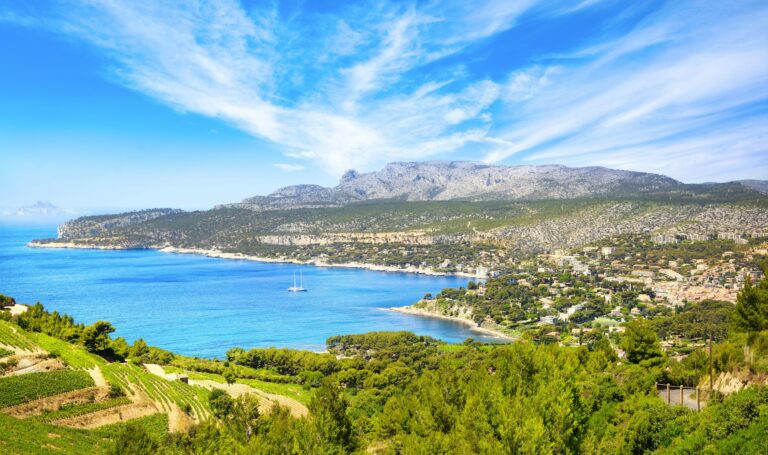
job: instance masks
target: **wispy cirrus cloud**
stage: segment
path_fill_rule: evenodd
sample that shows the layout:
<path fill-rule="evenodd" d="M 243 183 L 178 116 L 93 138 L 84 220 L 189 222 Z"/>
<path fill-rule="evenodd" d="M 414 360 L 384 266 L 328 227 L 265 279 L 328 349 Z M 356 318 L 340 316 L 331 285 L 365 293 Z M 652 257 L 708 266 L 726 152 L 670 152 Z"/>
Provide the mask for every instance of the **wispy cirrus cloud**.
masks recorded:
<path fill-rule="evenodd" d="M 484 155 L 487 162 L 496 162 L 518 155 L 530 162 L 588 163 L 667 173 L 683 178 L 725 180 L 743 175 L 747 166 L 768 176 L 768 146 L 764 139 L 768 118 L 765 107 L 768 99 L 768 31 L 762 26 L 768 19 L 768 9 L 764 6 L 742 11 L 729 5 L 700 8 L 673 4 L 650 16 L 631 31 L 567 55 L 555 57 L 546 71 L 539 64 L 521 72 L 502 88 L 507 109 L 516 113 L 496 134 L 507 142 Z"/>
<path fill-rule="evenodd" d="M 424 90 L 434 82 L 412 73 L 414 69 L 457 52 L 464 46 L 511 26 L 516 18 L 531 6 L 531 2 L 486 1 L 469 9 L 462 3 L 398 6 L 378 2 L 350 7 L 334 18 L 337 33 L 305 36 L 315 19 L 328 22 L 329 18 L 310 17 L 302 22 L 300 11 L 289 15 L 275 6 L 246 8 L 234 0 L 183 2 L 157 2 L 97 0 L 70 4 L 48 13 L 47 27 L 89 43 L 106 53 L 112 62 L 113 79 L 181 110 L 221 119 L 253 135 L 281 145 L 288 156 L 309 160 L 331 172 L 338 173 L 345 169 L 393 159 L 416 158 L 452 151 L 482 137 L 490 117 L 484 114 L 497 97 L 498 86 L 490 80 L 446 81 L 439 89 Z M 318 41 L 331 46 L 317 46 Z"/>
<path fill-rule="evenodd" d="M 92 45 L 109 59 L 111 79 L 179 110 L 216 118 L 278 146 L 287 156 L 337 175 L 350 167 L 369 168 L 391 160 L 443 157 L 453 153 L 490 162 L 558 162 L 575 165 L 600 164 L 668 173 L 679 178 L 713 174 L 718 161 L 729 165 L 722 173 L 735 176 L 746 166 L 765 168 L 766 141 L 757 140 L 768 122 L 768 33 L 762 25 L 768 22 L 768 7 L 759 2 L 734 4 L 713 3 L 706 5 L 673 2 L 651 11 L 644 5 L 629 6 L 585 28 L 577 46 L 563 33 L 557 52 L 506 55 L 523 36 L 515 36 L 515 27 L 532 23 L 543 28 L 547 22 L 606 6 L 597 0 L 568 3 L 529 0 L 441 1 L 423 3 L 355 2 L 326 13 L 272 3 L 247 7 L 235 0 L 172 2 L 91 0 L 50 7 L 35 16 L 0 11 L 0 20 L 46 28 Z M 298 170 L 299 164 L 276 163 L 284 171 Z"/>

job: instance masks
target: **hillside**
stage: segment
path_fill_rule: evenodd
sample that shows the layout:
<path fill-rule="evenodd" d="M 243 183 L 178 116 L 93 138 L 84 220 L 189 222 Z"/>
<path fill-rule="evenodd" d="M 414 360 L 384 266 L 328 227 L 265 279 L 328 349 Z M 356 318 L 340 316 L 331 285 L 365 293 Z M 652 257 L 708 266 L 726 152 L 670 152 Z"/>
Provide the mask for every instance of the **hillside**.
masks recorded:
<path fill-rule="evenodd" d="M 243 366 L 236 371 L 241 378 L 229 384 L 221 374 L 221 363 L 191 359 L 147 346 L 140 341 L 129 347 L 123 339 L 111 340 L 104 334 L 100 339 L 110 346 L 95 347 L 85 340 L 91 328 L 75 323 L 66 316 L 48 313 L 39 304 L 8 321 L 8 313 L 0 311 L 0 421 L 4 430 L 0 433 L 0 453 L 105 453 L 117 436 L 127 431 L 130 425 L 159 440 L 172 433 L 183 433 L 211 418 L 210 391 L 219 390 L 236 397 L 246 394 L 252 397 L 263 412 L 269 412 L 276 403 L 295 416 L 307 415 L 308 394 L 298 385 L 284 380 L 276 373 L 265 373 Z M 189 378 L 185 383 L 179 380 L 180 374 Z"/>
<path fill-rule="evenodd" d="M 705 346 L 697 338 L 703 324 L 695 314 L 699 308 L 686 308 L 675 314 L 657 314 L 649 323 L 639 319 L 623 325 L 623 331 L 597 325 L 560 347 L 551 334 L 530 336 L 510 345 L 483 345 L 467 340 L 463 345 L 450 345 L 405 331 L 343 335 L 327 339 L 328 354 L 270 348 L 267 349 L 229 349 L 225 361 L 183 357 L 136 341 L 131 347 L 122 338 L 110 339 L 108 322 L 98 322 L 86 327 L 66 316 L 45 311 L 39 304 L 12 318 L 0 310 L 0 452 L 21 455 L 23 453 L 209 453 L 212 447 L 227 447 L 228 453 L 423 453 L 425 446 L 438 453 L 570 452 L 571 453 L 761 453 L 768 427 L 768 389 L 760 385 L 765 380 L 768 331 L 753 334 L 753 374 L 748 374 L 742 348 L 747 334 L 734 332 L 725 337 L 728 315 L 706 319 L 717 324 L 716 373 L 739 381 L 724 397 L 699 386 L 700 400 L 688 396 L 682 407 L 666 398 L 655 383 L 706 384 Z M 656 334 L 682 328 L 680 339 L 687 342 L 683 356 L 663 353 Z M 714 306 L 711 317 L 733 310 L 733 305 Z M 571 332 L 566 326 L 556 334 L 564 337 Z"/>
<path fill-rule="evenodd" d="M 428 273 L 455 273 L 483 276 L 484 270 L 506 270 L 509 260 L 534 253 L 574 247 L 622 234 L 649 234 L 663 242 L 679 239 L 702 240 L 719 237 L 741 241 L 768 235 L 768 197 L 739 183 L 687 185 L 659 175 L 599 168 L 569 168 L 562 166 L 493 166 L 462 162 L 432 162 L 424 163 L 392 163 L 380 171 L 366 174 L 348 172 L 337 187 L 325 188 L 310 184 L 283 188 L 269 196 L 249 198 L 241 203 L 218 206 L 212 210 L 192 212 L 168 209 L 155 209 L 112 215 L 83 217 L 60 225 L 58 238 L 33 241 L 30 246 L 120 249 L 147 248 L 221 255 L 241 255 L 267 260 L 363 266 Z"/>

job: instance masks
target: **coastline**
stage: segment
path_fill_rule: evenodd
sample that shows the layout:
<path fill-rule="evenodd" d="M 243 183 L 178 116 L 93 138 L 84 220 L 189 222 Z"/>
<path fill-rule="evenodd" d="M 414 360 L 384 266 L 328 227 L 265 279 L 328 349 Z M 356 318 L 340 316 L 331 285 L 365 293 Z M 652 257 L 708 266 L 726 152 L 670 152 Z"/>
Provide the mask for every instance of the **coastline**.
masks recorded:
<path fill-rule="evenodd" d="M 475 274 L 461 272 L 449 273 L 414 267 L 403 268 L 374 264 L 353 262 L 341 263 L 330 263 L 316 259 L 304 261 L 293 259 L 277 258 L 257 256 L 240 253 L 230 253 L 214 249 L 192 248 L 186 248 L 168 246 L 164 247 L 150 247 L 144 248 L 172 254 L 194 254 L 213 258 L 245 260 L 268 263 L 287 263 L 301 265 L 309 265 L 319 267 L 346 268 L 353 268 L 392 273 L 409 273 L 433 276 L 449 276 L 462 277 L 470 279 L 479 279 L 484 277 L 479 277 Z M 26 243 L 29 248 L 54 248 L 63 249 L 67 248 L 78 249 L 119 250 L 127 250 L 132 248 L 116 245 L 93 245 L 70 242 L 53 242 L 41 243 L 33 241 Z"/>
<path fill-rule="evenodd" d="M 431 312 L 411 306 L 406 306 L 404 307 L 394 307 L 388 308 L 388 310 L 404 314 L 415 316 L 426 317 L 445 320 L 460 323 L 469 327 L 473 331 L 508 341 L 515 341 L 517 338 L 497 330 L 481 327 L 472 321 L 460 317 L 448 316 Z"/>

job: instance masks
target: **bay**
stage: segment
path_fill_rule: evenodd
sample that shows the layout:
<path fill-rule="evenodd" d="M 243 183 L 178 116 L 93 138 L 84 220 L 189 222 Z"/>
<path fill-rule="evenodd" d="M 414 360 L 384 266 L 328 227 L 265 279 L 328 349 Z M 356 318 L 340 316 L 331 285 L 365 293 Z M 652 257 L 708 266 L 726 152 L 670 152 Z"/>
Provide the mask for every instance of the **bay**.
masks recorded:
<path fill-rule="evenodd" d="M 386 308 L 411 304 L 428 292 L 435 293 L 446 287 L 466 286 L 466 278 L 380 272 L 347 268 L 332 268 L 226 259 L 164 253 L 151 250 L 91 250 L 30 248 L 25 245 L 32 239 L 56 236 L 56 226 L 30 226 L 0 225 L 0 293 L 15 297 L 20 303 L 41 302 L 49 309 L 72 315 L 77 321 L 89 324 L 99 320 L 108 320 L 118 329 L 113 336 L 124 336 L 129 342 L 143 337 L 149 344 L 183 354 L 204 357 L 222 357 L 230 347 L 283 347 L 321 351 L 328 336 L 376 331 L 406 330 L 456 343 L 471 337 L 481 341 L 497 341 L 454 322 L 395 313 Z M 292 283 L 294 273 L 302 275 L 309 292 L 291 293 L 285 291 Z"/>

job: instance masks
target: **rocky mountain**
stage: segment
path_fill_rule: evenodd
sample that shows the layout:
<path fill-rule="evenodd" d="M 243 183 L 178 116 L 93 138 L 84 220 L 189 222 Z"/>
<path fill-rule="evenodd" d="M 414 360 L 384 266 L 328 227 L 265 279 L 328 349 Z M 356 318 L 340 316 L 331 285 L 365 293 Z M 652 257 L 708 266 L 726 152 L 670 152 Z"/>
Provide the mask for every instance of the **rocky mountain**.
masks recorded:
<path fill-rule="evenodd" d="M 345 173 L 336 187 L 328 188 L 315 185 L 299 185 L 282 188 L 267 196 L 252 197 L 227 207 L 249 208 L 259 210 L 311 207 L 338 206 L 354 202 L 382 200 L 431 201 L 463 200 L 470 201 L 571 199 L 584 197 L 629 196 L 677 189 L 685 185 L 675 180 L 662 175 L 594 167 L 573 168 L 560 165 L 530 166 L 500 166 L 471 162 L 449 161 L 434 161 L 430 162 L 397 162 L 386 165 L 382 170 L 363 174 L 352 170 Z"/>
<path fill-rule="evenodd" d="M 662 243 L 674 243 L 681 239 L 696 240 L 722 239 L 742 243 L 768 236 L 768 197 L 738 182 L 689 185 L 661 175 L 593 167 L 573 168 L 562 166 L 494 166 L 464 162 L 431 162 L 423 163 L 391 163 L 377 173 L 346 172 L 337 186 L 299 185 L 282 188 L 269 195 L 249 198 L 242 202 L 196 212 L 162 209 L 81 218 L 61 225 L 58 239 L 44 239 L 31 243 L 36 246 L 175 249 L 248 255 L 282 261 L 337 263 L 360 262 L 409 270 L 415 267 L 454 272 L 500 266 L 509 257 L 578 246 L 619 235 L 638 234 Z"/>

